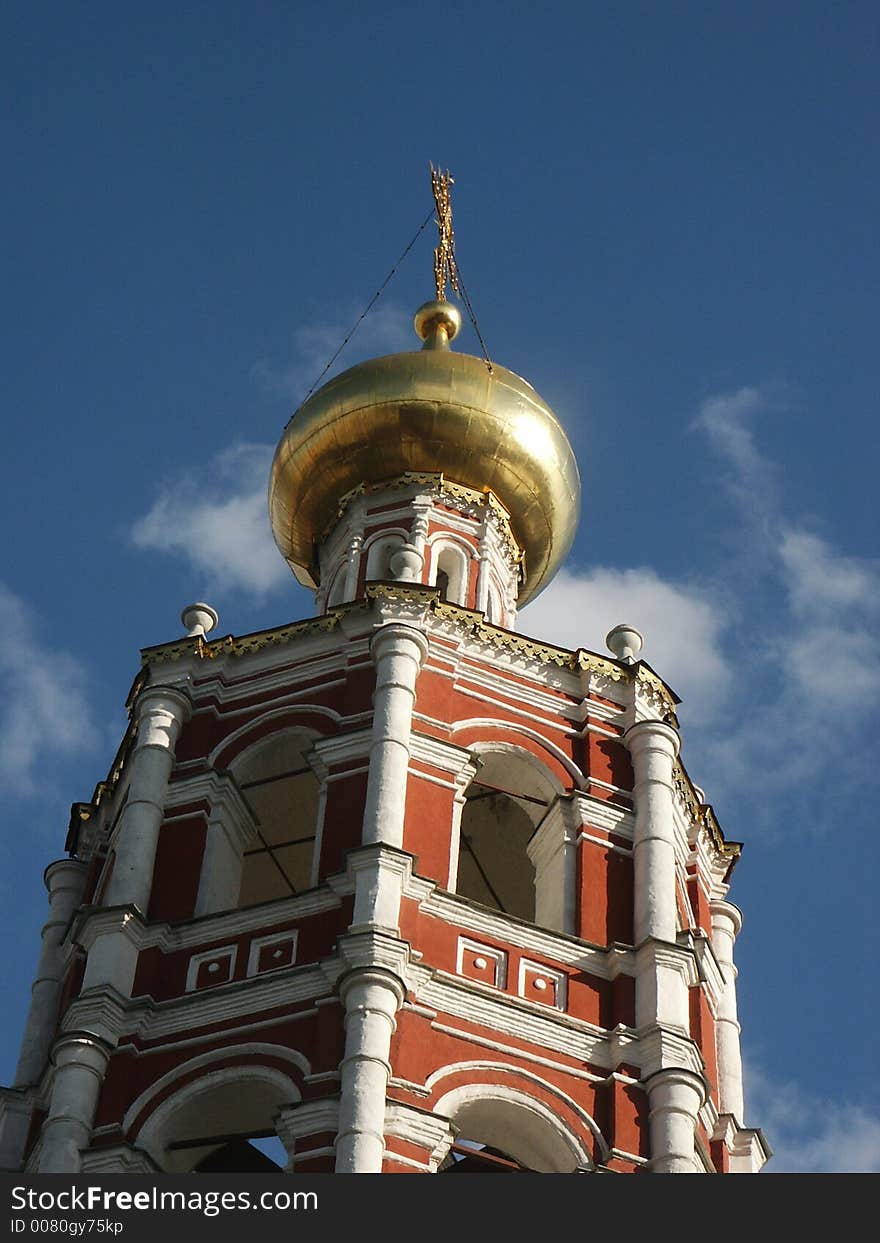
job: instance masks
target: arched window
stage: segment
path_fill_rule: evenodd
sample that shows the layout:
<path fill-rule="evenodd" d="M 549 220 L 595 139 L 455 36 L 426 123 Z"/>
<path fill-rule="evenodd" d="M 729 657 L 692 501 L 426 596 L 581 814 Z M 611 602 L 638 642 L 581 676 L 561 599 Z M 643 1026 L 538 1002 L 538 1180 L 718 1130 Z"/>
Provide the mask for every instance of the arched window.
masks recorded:
<path fill-rule="evenodd" d="M 572 1121 L 583 1132 L 591 1120 L 566 1117 L 565 1102 L 560 1102 L 562 1113 L 516 1089 L 497 1085 L 471 1084 L 452 1091 L 434 1106 L 435 1112 L 450 1119 L 458 1132 L 458 1138 L 438 1171 L 470 1173 L 484 1172 L 503 1173 L 529 1172 L 542 1173 L 567 1173 L 593 1168 L 588 1146 L 591 1136 L 572 1129 Z"/>
<path fill-rule="evenodd" d="M 289 896 L 311 887 L 314 850 L 319 804 L 319 783 L 306 758 L 312 743 L 312 737 L 304 732 L 285 730 L 270 737 L 244 753 L 230 766 L 239 788 L 251 811 L 256 825 L 256 833 L 243 850 L 241 884 L 238 905 L 242 907 Z"/>
<path fill-rule="evenodd" d="M 369 546 L 367 556 L 366 580 L 388 580 L 394 578 L 390 563 L 395 552 L 402 547 L 405 541 L 402 535 L 394 534 L 375 539 Z"/>
<path fill-rule="evenodd" d="M 440 589 L 442 598 L 454 604 L 466 606 L 468 601 L 469 571 L 469 562 L 467 554 L 460 546 L 449 543 L 439 543 L 434 546 L 433 553 L 434 560 L 433 579 L 436 586 Z"/>
<path fill-rule="evenodd" d="M 300 1092 L 286 1074 L 273 1068 L 246 1063 L 206 1072 L 167 1097 L 152 1112 L 133 1141 L 147 1153 L 160 1171 L 167 1173 L 279 1173 L 287 1163 L 287 1153 L 276 1132 L 275 1121 L 281 1109 L 300 1100 Z"/>
<path fill-rule="evenodd" d="M 535 870 L 525 847 L 557 792 L 552 779 L 539 763 L 518 747 L 483 752 L 481 769 L 466 791 L 460 826 L 456 892 L 504 913 L 535 921 Z"/>

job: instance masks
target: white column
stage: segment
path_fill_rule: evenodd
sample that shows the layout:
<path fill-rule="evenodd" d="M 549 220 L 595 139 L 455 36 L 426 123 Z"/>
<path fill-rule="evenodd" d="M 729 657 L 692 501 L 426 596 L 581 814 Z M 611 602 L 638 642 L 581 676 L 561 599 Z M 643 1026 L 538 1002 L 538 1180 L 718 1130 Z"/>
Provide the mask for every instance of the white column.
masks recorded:
<path fill-rule="evenodd" d="M 387 1085 L 391 1070 L 389 1058 L 391 1041 L 396 1025 L 395 1015 L 404 995 L 403 984 L 395 977 L 383 970 L 357 970 L 342 981 L 340 993 L 345 1009 L 346 1040 L 344 1057 L 340 1066 L 341 1088 L 339 1107 L 339 1128 L 336 1144 L 336 1173 L 381 1173 L 384 1150 L 384 1125 Z"/>
<path fill-rule="evenodd" d="M 376 684 L 373 703 L 373 721 L 366 802 L 363 825 L 363 843 L 383 842 L 396 847 L 402 847 L 410 736 L 417 675 L 428 650 L 427 640 L 420 632 L 400 623 L 390 623 L 377 630 L 370 646 L 376 669 Z"/>
<path fill-rule="evenodd" d="M 711 901 L 712 943 L 724 980 L 724 988 L 718 1002 L 716 1018 L 716 1047 L 720 1112 L 732 1114 L 741 1127 L 744 1121 L 744 1105 L 739 1023 L 737 1017 L 736 986 L 737 970 L 733 959 L 734 943 L 742 925 L 742 916 L 737 907 L 726 901 Z"/>
<path fill-rule="evenodd" d="M 80 1172 L 82 1153 L 89 1145 L 93 1120 L 109 1057 L 109 1049 L 94 1036 L 73 1033 L 59 1039 L 53 1051 L 55 1070 L 48 1114 L 42 1128 L 38 1173 L 75 1173 Z"/>
<path fill-rule="evenodd" d="M 41 951 L 14 1082 L 15 1087 L 25 1087 L 38 1081 L 47 1063 L 56 1025 L 65 965 L 62 953 L 62 945 L 72 916 L 82 899 L 87 867 L 84 862 L 73 859 L 62 859 L 49 864 L 43 877 L 49 893 L 50 914 L 42 932 Z"/>
<path fill-rule="evenodd" d="M 188 719 L 191 708 L 190 700 L 183 691 L 167 686 L 147 687 L 140 694 L 137 701 L 137 740 L 129 762 L 129 792 L 120 819 L 115 846 L 115 860 L 105 905 L 133 904 L 146 914 L 151 890 L 156 851 L 163 814 L 165 793 L 173 764 L 175 747 L 183 723 Z"/>
<path fill-rule="evenodd" d="M 673 796 L 673 765 L 680 746 L 679 735 L 672 727 L 661 721 L 649 720 L 636 723 L 624 734 L 623 739 L 631 754 L 635 780 L 634 797 L 636 818 L 634 832 L 634 938 L 636 946 L 649 937 L 675 942 L 677 929 Z"/>
<path fill-rule="evenodd" d="M 690 1071 L 675 1068 L 662 1070 L 649 1078 L 646 1085 L 649 1099 L 650 1171 L 654 1173 L 695 1173 L 700 1171 L 695 1152 L 695 1131 L 698 1112 L 705 1100 L 705 1090 L 701 1079 Z"/>

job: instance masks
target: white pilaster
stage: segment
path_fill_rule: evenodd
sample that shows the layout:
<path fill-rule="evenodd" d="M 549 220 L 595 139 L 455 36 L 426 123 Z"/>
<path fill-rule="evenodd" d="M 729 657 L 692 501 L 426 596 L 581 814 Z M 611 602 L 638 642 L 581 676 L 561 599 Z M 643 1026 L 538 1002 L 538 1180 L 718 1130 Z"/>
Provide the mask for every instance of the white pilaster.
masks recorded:
<path fill-rule="evenodd" d="M 49 893 L 50 914 L 42 932 L 41 951 L 13 1086 L 26 1087 L 38 1081 L 47 1063 L 58 1016 L 58 1008 L 65 966 L 62 947 L 72 915 L 81 902 L 87 868 L 85 863 L 72 859 L 61 859 L 49 865 L 43 877 Z"/>
<path fill-rule="evenodd" d="M 55 1070 L 48 1113 L 42 1128 L 42 1139 L 38 1167 L 38 1173 L 78 1173 L 81 1168 L 82 1152 L 89 1146 L 94 1116 L 109 1057 L 109 1049 L 96 1037 L 80 1033 L 71 1033 L 60 1038 L 52 1051 Z"/>
<path fill-rule="evenodd" d="M 735 939 L 742 927 L 742 917 L 737 907 L 726 901 L 716 900 L 711 902 L 712 944 L 724 981 L 724 986 L 718 1001 L 716 1017 L 716 1049 L 718 1072 L 719 1113 L 732 1115 L 741 1127 L 744 1121 L 744 1108 L 742 1066 L 740 1042 L 740 1025 L 737 1018 L 736 985 L 737 970 L 733 957 Z"/>
<path fill-rule="evenodd" d="M 399 623 L 388 623 L 377 630 L 370 646 L 376 669 L 376 683 L 373 705 L 373 721 L 368 780 L 363 826 L 363 840 L 365 844 L 381 842 L 398 847 L 402 846 L 410 736 L 417 675 L 428 650 L 427 640 L 419 631 Z"/>
<path fill-rule="evenodd" d="M 396 977 L 383 970 L 358 970 L 344 979 L 340 987 L 340 995 L 345 1007 L 346 1040 L 344 1057 L 340 1066 L 341 1088 L 339 1111 L 339 1129 L 336 1144 L 336 1173 L 381 1173 L 384 1148 L 384 1126 L 387 1084 L 391 1071 L 389 1058 L 391 1041 L 396 1025 L 395 1015 L 404 997 L 404 987 Z"/>
<path fill-rule="evenodd" d="M 156 851 L 163 814 L 165 793 L 173 763 L 175 746 L 182 726 L 191 712 L 190 698 L 181 690 L 166 686 L 147 686 L 137 699 L 137 738 L 129 763 L 128 797 L 121 815 L 115 843 L 115 861 L 106 899 L 106 905 L 133 904 L 146 914 L 151 890 Z"/>

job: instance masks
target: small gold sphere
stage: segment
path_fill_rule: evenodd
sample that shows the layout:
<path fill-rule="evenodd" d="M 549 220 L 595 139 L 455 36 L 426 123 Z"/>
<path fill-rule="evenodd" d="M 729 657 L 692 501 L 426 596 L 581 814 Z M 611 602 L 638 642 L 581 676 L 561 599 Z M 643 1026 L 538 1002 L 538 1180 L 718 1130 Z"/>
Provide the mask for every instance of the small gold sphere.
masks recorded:
<path fill-rule="evenodd" d="M 445 348 L 459 333 L 462 321 L 460 312 L 455 305 L 447 301 L 432 300 L 424 304 L 416 311 L 413 322 L 416 334 L 430 348 Z"/>

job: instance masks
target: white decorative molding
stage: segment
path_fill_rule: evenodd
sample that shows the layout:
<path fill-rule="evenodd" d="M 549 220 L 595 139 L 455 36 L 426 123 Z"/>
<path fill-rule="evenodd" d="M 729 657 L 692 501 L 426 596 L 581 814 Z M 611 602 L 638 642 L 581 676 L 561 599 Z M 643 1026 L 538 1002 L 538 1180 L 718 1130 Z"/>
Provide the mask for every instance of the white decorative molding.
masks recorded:
<path fill-rule="evenodd" d="M 194 950 L 212 942 L 236 939 L 262 930 L 271 919 L 271 924 L 291 923 L 341 907 L 341 894 L 329 885 L 321 888 L 245 908 L 208 915 L 177 923 L 143 923 L 135 912 L 126 907 L 106 908 L 88 908 L 76 926 L 76 941 L 88 950 L 99 935 L 124 929 L 133 946 L 139 951 L 155 947 L 168 954 L 188 949 Z"/>
<path fill-rule="evenodd" d="M 229 983 L 234 975 L 237 953 L 237 944 L 231 944 L 206 951 L 192 956 L 188 964 L 185 987 L 187 993 Z M 197 980 L 204 966 L 207 974 L 213 977 L 200 985 Z"/>
<path fill-rule="evenodd" d="M 298 934 L 297 929 L 279 932 L 252 939 L 249 948 L 247 970 L 247 976 L 262 975 L 295 965 Z M 260 967 L 260 962 L 264 950 L 272 950 L 272 958 L 278 960 L 274 966 Z"/>
<path fill-rule="evenodd" d="M 422 914 L 477 935 L 504 942 L 541 958 L 554 960 L 563 965 L 576 967 L 585 973 L 601 979 L 611 980 L 621 974 L 636 976 L 635 951 L 615 944 L 607 948 L 595 946 L 569 935 L 551 931 L 486 908 L 459 896 L 433 887 L 426 894 L 424 888 L 412 883 L 405 888 L 405 895 L 419 901 Z"/>
<path fill-rule="evenodd" d="M 64 1030 L 89 1029 L 97 1023 L 111 1021 L 118 1036 L 125 1035 L 128 1039 L 158 1040 L 240 1019 L 255 1023 L 261 1013 L 292 1007 L 301 1002 L 313 1002 L 333 988 L 321 963 L 283 969 L 272 973 L 188 993 L 171 1000 L 159 1002 L 140 997 L 123 1005 L 121 998 L 102 989 L 79 995 L 64 1015 Z M 289 1020 L 301 1019 L 304 1011 L 294 1011 L 289 1014 Z M 266 1021 L 277 1023 L 277 1017 Z"/>
<path fill-rule="evenodd" d="M 456 970 L 458 974 L 469 980 L 474 980 L 500 990 L 506 989 L 507 979 L 507 953 L 494 947 L 483 945 L 460 935 L 457 947 Z"/>
<path fill-rule="evenodd" d="M 548 968 L 542 964 L 521 957 L 519 968 L 517 986 L 519 996 L 536 1004 L 541 1004 L 565 1013 L 567 1003 L 567 977 L 563 972 Z"/>
<path fill-rule="evenodd" d="M 414 1144 L 426 1150 L 427 1159 L 425 1164 L 415 1163 L 426 1172 L 435 1173 L 448 1152 L 454 1140 L 456 1128 L 445 1118 L 399 1101 L 387 1101 L 385 1113 L 385 1134 Z M 386 1146 L 386 1158 L 399 1159 L 399 1155 L 389 1152 Z"/>

